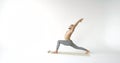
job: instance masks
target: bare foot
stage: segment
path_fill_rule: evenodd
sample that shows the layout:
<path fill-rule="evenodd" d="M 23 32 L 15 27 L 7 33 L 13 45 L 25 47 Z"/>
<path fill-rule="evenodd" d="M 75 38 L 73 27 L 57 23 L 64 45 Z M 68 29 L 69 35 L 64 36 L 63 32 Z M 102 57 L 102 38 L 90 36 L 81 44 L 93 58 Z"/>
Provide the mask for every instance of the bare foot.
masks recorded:
<path fill-rule="evenodd" d="M 88 49 L 85 54 L 89 54 L 90 52 Z"/>
<path fill-rule="evenodd" d="M 48 53 L 52 53 L 57 54 L 59 52 L 57 51 L 50 51 L 49 49 Z"/>
<path fill-rule="evenodd" d="M 58 52 L 59 51 L 55 51 L 51 53 L 57 54 Z"/>

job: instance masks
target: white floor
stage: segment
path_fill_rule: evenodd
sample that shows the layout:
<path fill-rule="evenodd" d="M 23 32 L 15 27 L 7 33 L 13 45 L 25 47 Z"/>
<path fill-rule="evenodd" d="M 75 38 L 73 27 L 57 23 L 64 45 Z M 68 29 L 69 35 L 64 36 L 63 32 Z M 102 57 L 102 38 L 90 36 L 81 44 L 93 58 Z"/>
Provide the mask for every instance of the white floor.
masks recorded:
<path fill-rule="evenodd" d="M 42 52 L 40 50 L 34 49 L 35 50 L 31 49 L 32 50 L 28 49 L 24 49 L 24 51 L 18 51 L 14 49 L 13 50 L 11 49 L 12 50 L 5 49 L 1 49 L 0 52 L 0 63 L 120 63 L 119 57 L 120 59 L 120 53 L 116 51 L 117 52 L 113 51 L 96 51 L 96 52 L 94 51 L 90 53 L 92 54 L 88 55 L 84 55 L 80 54 L 76 55 L 70 54 L 48 54 L 46 51 Z"/>

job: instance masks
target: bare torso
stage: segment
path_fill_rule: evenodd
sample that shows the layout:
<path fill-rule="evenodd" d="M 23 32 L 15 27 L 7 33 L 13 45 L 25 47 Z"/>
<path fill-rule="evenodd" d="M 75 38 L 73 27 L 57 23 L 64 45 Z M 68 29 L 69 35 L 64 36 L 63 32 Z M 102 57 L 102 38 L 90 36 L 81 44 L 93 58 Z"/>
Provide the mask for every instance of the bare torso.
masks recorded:
<path fill-rule="evenodd" d="M 65 37 L 65 40 L 70 40 L 71 34 L 72 36 L 73 31 L 69 30 L 66 32 L 64 39 Z"/>
<path fill-rule="evenodd" d="M 78 23 L 82 21 L 84 19 L 82 19 L 78 20 L 75 24 L 71 24 L 68 29 L 69 29 L 66 33 L 64 38 L 66 39 L 64 40 L 70 40 L 70 38 L 72 34 L 73 33 L 75 28 L 78 24 Z"/>

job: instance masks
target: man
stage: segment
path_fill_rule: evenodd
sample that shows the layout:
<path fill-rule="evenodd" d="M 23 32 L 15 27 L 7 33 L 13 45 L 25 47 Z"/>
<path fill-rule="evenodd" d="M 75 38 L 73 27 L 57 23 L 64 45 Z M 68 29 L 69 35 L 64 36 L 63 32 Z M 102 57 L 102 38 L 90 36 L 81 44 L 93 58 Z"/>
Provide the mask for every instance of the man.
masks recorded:
<path fill-rule="evenodd" d="M 66 33 L 64 38 L 66 39 L 64 40 L 58 40 L 57 44 L 56 51 L 52 52 L 54 53 L 58 53 L 58 51 L 60 44 L 67 45 L 65 46 L 70 46 L 76 49 L 87 51 L 86 52 L 87 55 L 89 52 L 90 51 L 82 47 L 80 47 L 74 44 L 72 40 L 70 38 L 76 27 L 79 23 L 83 21 L 83 18 L 82 18 L 75 23 L 76 24 L 71 24 L 68 29 L 69 29 Z"/>

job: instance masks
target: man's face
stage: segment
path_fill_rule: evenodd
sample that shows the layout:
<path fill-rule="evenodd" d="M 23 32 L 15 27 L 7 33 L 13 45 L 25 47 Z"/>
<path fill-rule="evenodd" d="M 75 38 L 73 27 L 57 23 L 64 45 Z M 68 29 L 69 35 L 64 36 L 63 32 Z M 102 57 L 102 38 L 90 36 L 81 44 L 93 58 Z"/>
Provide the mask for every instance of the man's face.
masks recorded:
<path fill-rule="evenodd" d="M 70 29 L 75 25 L 71 24 L 68 29 Z"/>

